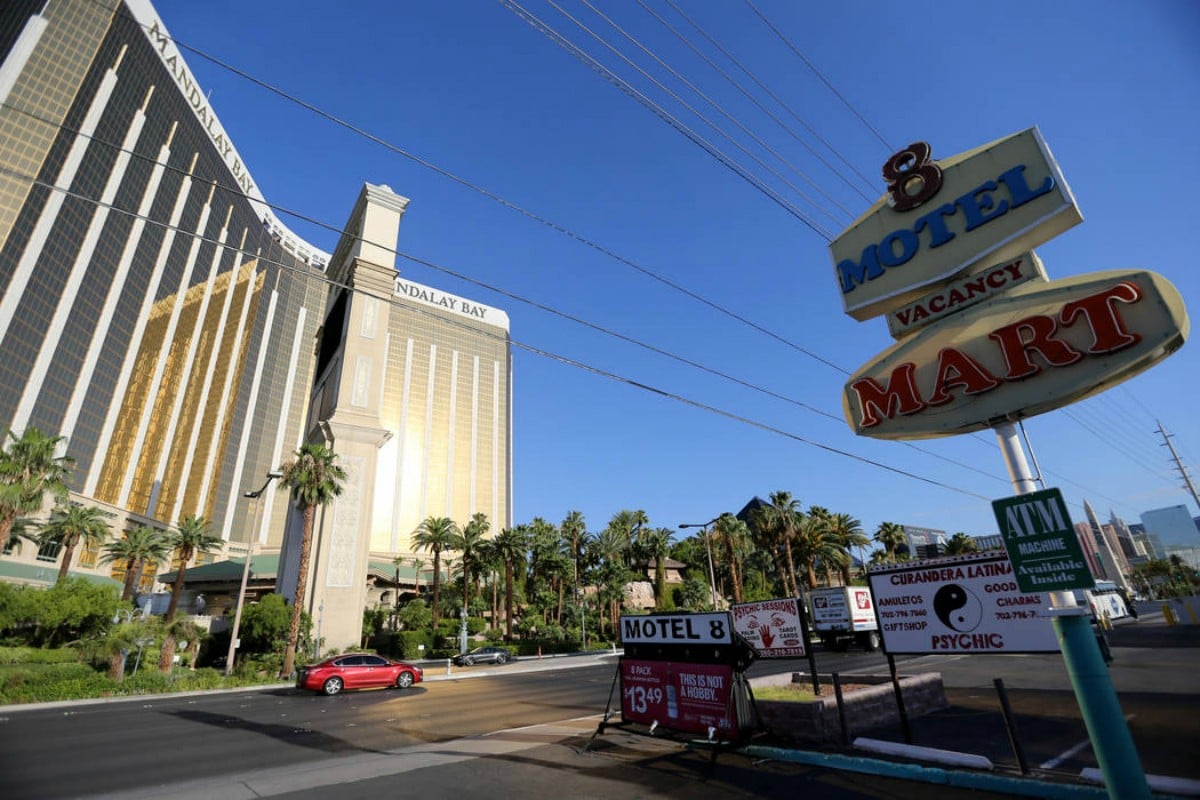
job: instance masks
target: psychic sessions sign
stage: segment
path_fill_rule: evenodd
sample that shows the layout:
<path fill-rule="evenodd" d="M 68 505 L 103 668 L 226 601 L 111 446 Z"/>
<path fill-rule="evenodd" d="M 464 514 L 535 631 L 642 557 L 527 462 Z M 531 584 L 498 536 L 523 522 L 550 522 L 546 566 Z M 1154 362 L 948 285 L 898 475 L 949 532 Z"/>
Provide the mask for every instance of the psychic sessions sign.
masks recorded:
<path fill-rule="evenodd" d="M 797 658 L 806 656 L 801 629 L 801 618 L 797 598 L 782 598 L 772 600 L 735 604 L 731 608 L 736 632 L 754 649 L 760 658 Z"/>
<path fill-rule="evenodd" d="M 1046 595 L 1021 592 L 1011 563 L 1003 552 L 993 552 L 870 568 L 869 581 L 874 597 L 884 649 L 889 654 L 943 654 L 1059 652 L 1060 648 L 1051 621 Z"/>

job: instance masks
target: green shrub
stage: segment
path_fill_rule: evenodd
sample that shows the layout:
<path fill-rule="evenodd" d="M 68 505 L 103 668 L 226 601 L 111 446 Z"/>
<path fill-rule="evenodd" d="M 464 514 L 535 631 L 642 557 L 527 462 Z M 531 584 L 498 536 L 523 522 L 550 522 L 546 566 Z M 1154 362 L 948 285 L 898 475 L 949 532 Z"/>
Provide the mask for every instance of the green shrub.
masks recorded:
<path fill-rule="evenodd" d="M 52 664 L 71 663 L 80 661 L 80 654 L 76 649 L 69 647 L 50 649 L 46 649 L 27 647 L 0 647 L 0 665 L 19 664 Z"/>

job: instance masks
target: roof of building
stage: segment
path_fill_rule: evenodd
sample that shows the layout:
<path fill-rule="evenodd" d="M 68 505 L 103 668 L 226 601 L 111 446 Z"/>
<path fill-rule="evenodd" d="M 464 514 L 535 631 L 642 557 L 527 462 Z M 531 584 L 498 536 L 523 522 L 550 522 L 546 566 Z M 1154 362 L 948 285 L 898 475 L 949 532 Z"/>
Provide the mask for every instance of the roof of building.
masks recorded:
<path fill-rule="evenodd" d="M 185 574 L 185 583 L 215 583 L 240 581 L 244 568 L 245 558 L 231 558 L 224 560 L 189 568 Z M 251 580 L 264 581 L 274 581 L 278 575 L 280 554 L 256 554 L 251 561 L 249 575 Z M 368 563 L 368 576 L 373 577 L 380 583 L 395 583 L 397 568 L 391 561 L 372 559 Z M 415 568 L 402 566 L 398 569 L 403 583 L 405 578 L 410 582 L 415 580 Z M 173 571 L 158 576 L 157 580 L 166 584 L 174 584 L 177 572 Z"/>
<path fill-rule="evenodd" d="M 44 566 L 4 560 L 0 560 L 0 578 L 9 578 L 23 581 L 38 582 L 52 584 L 57 581 L 58 565 L 48 565 Z M 82 572 L 68 571 L 68 577 L 82 578 L 94 583 L 119 587 L 123 587 L 122 583 L 109 577 L 90 574 Z"/>

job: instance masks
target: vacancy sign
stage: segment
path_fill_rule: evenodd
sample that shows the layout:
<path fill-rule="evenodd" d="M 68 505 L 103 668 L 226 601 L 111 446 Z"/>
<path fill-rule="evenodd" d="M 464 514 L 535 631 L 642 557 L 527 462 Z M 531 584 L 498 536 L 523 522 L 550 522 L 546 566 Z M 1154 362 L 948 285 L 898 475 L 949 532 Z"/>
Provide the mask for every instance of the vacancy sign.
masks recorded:
<path fill-rule="evenodd" d="M 1022 592 L 1040 592 L 1093 588 L 1095 584 L 1060 491 L 1056 487 L 1042 491 L 999 500 L 992 503 L 1004 544 L 1013 566 L 1015 578 Z"/>

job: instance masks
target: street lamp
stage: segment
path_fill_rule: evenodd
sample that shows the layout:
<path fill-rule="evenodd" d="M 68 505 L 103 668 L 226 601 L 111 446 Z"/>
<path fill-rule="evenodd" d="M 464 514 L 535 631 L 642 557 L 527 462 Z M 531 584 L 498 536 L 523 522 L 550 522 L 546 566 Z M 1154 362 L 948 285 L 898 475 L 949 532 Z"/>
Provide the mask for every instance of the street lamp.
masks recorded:
<path fill-rule="evenodd" d="M 712 557 L 711 544 L 708 534 L 708 527 L 720 519 L 725 514 L 723 514 L 704 523 L 696 524 L 679 524 L 678 529 L 700 528 L 705 541 L 710 579 L 710 586 L 712 610 L 717 610 L 717 598 L 715 586 L 715 576 Z"/>
<path fill-rule="evenodd" d="M 239 644 L 238 638 L 245 597 L 250 569 L 251 559 L 255 545 L 254 538 L 258 525 L 261 508 L 261 496 L 267 489 L 271 482 L 282 477 L 282 473 L 277 471 L 269 471 L 262 487 L 256 491 L 247 491 L 242 495 L 255 501 L 255 510 L 253 515 L 254 523 L 248 538 L 244 565 L 239 592 L 236 603 L 235 617 L 223 675 L 229 677 L 232 673 L 236 650 Z"/>

